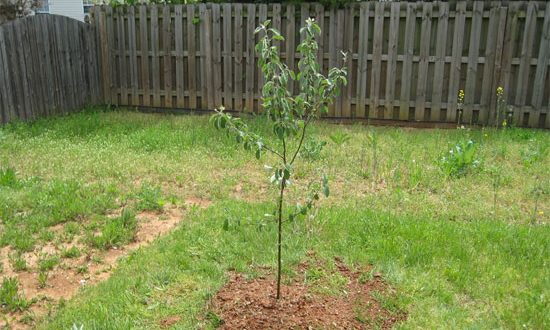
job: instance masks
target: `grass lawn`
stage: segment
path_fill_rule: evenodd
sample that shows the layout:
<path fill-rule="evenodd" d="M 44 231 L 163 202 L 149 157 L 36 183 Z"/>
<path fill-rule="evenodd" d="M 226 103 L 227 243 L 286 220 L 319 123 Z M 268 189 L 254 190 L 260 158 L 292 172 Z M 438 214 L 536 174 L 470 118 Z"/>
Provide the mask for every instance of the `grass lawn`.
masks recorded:
<path fill-rule="evenodd" d="M 160 328 L 164 319 L 179 315 L 175 328 L 212 328 L 217 319 L 205 311 L 209 300 L 228 278 L 229 271 L 239 271 L 253 278 L 276 266 L 276 224 L 263 216 L 274 211 L 275 188 L 270 184 L 263 165 L 274 162 L 270 157 L 258 160 L 208 124 L 208 116 L 170 116 L 92 109 L 78 114 L 26 124 L 11 124 L 0 128 L 0 246 L 3 250 L 0 298 L 5 316 L 18 310 L 26 323 L 51 330 L 83 324 L 85 329 Z M 395 290 L 379 294 L 378 300 L 390 311 L 404 311 L 408 318 L 397 326 L 403 328 L 549 328 L 550 271 L 549 132 L 523 129 L 491 130 L 422 130 L 360 126 L 340 126 L 320 122 L 313 127 L 314 139 L 328 142 L 319 153 L 311 141 L 296 168 L 295 184 L 289 189 L 289 200 L 295 201 L 305 194 L 303 189 L 319 168 L 328 174 L 332 196 L 322 201 L 317 217 L 284 225 L 284 273 L 287 280 L 298 273 L 298 264 L 314 255 L 326 263 L 313 278 L 312 286 L 327 294 L 342 294 L 332 260 L 337 256 L 354 269 L 374 266 L 365 276 L 379 273 Z M 52 301 L 44 318 L 31 312 L 21 286 L 17 294 L 7 289 L 9 279 L 28 273 L 47 282 L 53 271 L 88 272 L 70 261 L 81 254 L 92 260 L 115 248 L 122 248 L 134 241 L 141 213 L 154 211 L 161 217 L 171 208 L 184 209 L 178 229 L 121 259 L 109 279 L 96 285 L 85 285 L 72 300 Z M 454 167 L 441 161 L 458 144 L 473 140 L 475 165 L 450 175 Z M 255 130 L 269 130 L 260 119 L 251 120 Z M 188 200 L 202 201 L 206 208 L 189 205 Z"/>

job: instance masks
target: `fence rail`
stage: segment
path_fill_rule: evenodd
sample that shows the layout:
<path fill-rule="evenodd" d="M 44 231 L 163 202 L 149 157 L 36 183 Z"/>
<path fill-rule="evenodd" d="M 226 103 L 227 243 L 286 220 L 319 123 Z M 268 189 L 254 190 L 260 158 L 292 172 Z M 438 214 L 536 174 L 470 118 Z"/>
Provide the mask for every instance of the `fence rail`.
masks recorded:
<path fill-rule="evenodd" d="M 16 120 L 29 120 L 50 115 L 66 113 L 77 110 L 88 104 L 103 103 L 103 98 L 100 88 L 99 67 L 95 34 L 92 26 L 62 16 L 50 15 L 37 15 L 0 25 L 0 124 Z"/>
<path fill-rule="evenodd" d="M 340 51 L 348 52 L 350 60 L 346 64 L 350 82 L 329 112 L 328 117 L 351 119 L 382 119 L 442 122 L 457 122 L 457 96 L 460 88 L 465 91 L 462 122 L 490 124 L 496 116 L 496 86 L 503 86 L 514 122 L 519 125 L 534 127 L 550 127 L 550 82 L 548 71 L 550 51 L 550 5 L 545 2 L 459 1 L 451 4 L 444 2 L 364 2 L 351 5 L 343 9 L 328 9 L 319 4 L 211 4 L 163 6 L 109 7 L 94 7 L 93 22 L 97 27 L 101 47 L 104 94 L 108 103 L 132 106 L 165 108 L 212 109 L 223 104 L 226 109 L 250 112 L 260 110 L 260 94 L 262 82 L 253 45 L 259 40 L 253 33 L 255 27 L 267 19 L 287 37 L 281 44 L 282 57 L 291 68 L 296 68 L 299 57 L 294 50 L 301 37 L 299 30 L 307 17 L 314 17 L 322 28 L 318 57 L 326 71 L 328 67 L 343 65 Z"/>

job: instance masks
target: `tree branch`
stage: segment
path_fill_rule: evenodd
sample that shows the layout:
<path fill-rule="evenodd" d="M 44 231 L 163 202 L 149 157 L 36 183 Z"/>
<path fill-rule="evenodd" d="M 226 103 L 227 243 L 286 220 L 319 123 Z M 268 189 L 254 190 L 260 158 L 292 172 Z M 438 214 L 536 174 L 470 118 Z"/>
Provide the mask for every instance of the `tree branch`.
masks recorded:
<path fill-rule="evenodd" d="M 299 144 L 290 162 L 290 165 L 292 165 L 298 154 L 300 150 L 304 140 L 305 136 L 306 129 L 308 125 L 311 121 L 312 117 L 310 116 L 308 116 L 303 128 L 302 133 Z"/>

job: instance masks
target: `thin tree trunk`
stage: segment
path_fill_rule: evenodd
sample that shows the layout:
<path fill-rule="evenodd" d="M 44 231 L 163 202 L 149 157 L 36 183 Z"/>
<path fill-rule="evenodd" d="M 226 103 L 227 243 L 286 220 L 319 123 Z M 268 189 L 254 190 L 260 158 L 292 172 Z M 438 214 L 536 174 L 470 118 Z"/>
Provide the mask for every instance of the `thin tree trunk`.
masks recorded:
<path fill-rule="evenodd" d="M 283 177 L 281 184 L 280 194 L 278 206 L 278 245 L 277 243 L 278 251 L 278 258 L 277 281 L 277 288 L 276 299 L 280 299 L 280 291 L 281 273 L 282 261 L 281 263 L 282 237 L 282 215 L 283 203 L 285 184 L 285 180 Z"/>

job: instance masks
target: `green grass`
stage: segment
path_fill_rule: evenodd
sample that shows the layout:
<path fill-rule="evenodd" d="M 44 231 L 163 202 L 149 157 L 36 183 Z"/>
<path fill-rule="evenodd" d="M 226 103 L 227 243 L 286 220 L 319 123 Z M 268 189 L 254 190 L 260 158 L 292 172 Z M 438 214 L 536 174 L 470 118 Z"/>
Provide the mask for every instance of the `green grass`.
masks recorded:
<path fill-rule="evenodd" d="M 307 251 L 314 249 L 323 260 L 329 261 L 335 256 L 340 256 L 349 264 L 356 267 L 372 262 L 388 281 L 397 287 L 398 296 L 388 297 L 385 304 L 396 309 L 408 310 L 409 316 L 403 328 L 429 328 L 433 327 L 482 328 L 545 328 L 550 320 L 547 314 L 550 271 L 542 265 L 548 262 L 550 235 L 546 227 L 527 227 L 488 220 L 471 222 L 466 226 L 462 223 L 402 217 L 376 213 L 363 208 L 330 207 L 319 214 L 326 221 L 319 236 L 309 236 L 302 226 L 286 228 L 285 235 L 294 235 L 285 241 L 285 276 L 292 276 L 293 266 L 307 258 Z M 82 323 L 87 328 L 157 328 L 161 319 L 174 315 L 181 316 L 180 328 L 192 328 L 203 321 L 205 304 L 227 278 L 225 271 L 231 269 L 254 276 L 265 266 L 273 266 L 275 261 L 275 225 L 269 224 L 258 231 L 256 223 L 272 205 L 228 201 L 189 217 L 180 229 L 148 248 L 139 251 L 125 260 L 112 279 L 82 293 L 59 313 L 46 328 L 54 329 L 74 323 Z M 228 231 L 223 229 L 224 219 L 229 216 L 246 219 L 245 223 Z M 327 275 L 321 271 L 309 275 L 314 284 Z M 338 278 L 333 278 L 334 283 L 325 285 L 318 290 L 324 292 L 338 286 Z"/>
<path fill-rule="evenodd" d="M 319 167 L 330 176 L 331 198 L 322 201 L 318 222 L 289 224 L 285 227 L 285 278 L 289 278 L 311 249 L 328 265 L 335 256 L 342 257 L 347 264 L 359 268 L 371 263 L 396 290 L 394 295 L 379 295 L 379 300 L 390 310 L 405 310 L 408 316 L 401 328 L 549 328 L 550 318 L 546 315 L 550 290 L 549 169 L 550 134 L 546 131 L 518 129 L 496 130 L 420 130 L 359 126 L 342 126 L 320 123 L 314 125 L 311 149 L 295 170 L 295 185 L 289 189 L 289 203 L 302 196 L 306 185 Z M 45 328 L 70 328 L 73 323 L 96 329 L 158 328 L 161 319 L 174 315 L 182 316 L 178 328 L 208 327 L 221 320 L 207 316 L 206 303 L 227 278 L 230 268 L 255 276 L 275 264 L 274 225 L 262 215 L 273 211 L 274 192 L 262 167 L 273 162 L 269 157 L 259 161 L 236 145 L 233 139 L 210 128 L 207 116 L 164 116 L 122 111 L 106 112 L 96 109 L 70 116 L 8 125 L 0 129 L 0 246 L 8 246 L 22 254 L 48 242 L 67 242 L 82 233 L 90 247 L 104 249 L 129 243 L 137 226 L 132 211 L 162 211 L 166 202 L 182 206 L 188 198 L 198 198 L 214 202 L 206 211 L 193 209 L 178 230 L 127 257 L 108 281 L 85 289 L 41 325 Z M 441 161 L 458 143 L 474 140 L 476 166 L 460 169 L 460 175 L 448 175 Z M 328 268 L 309 274 L 322 293 L 337 294 L 340 281 Z M 269 132 L 260 117 L 252 120 L 252 128 Z M 123 207 L 129 209 L 119 217 L 107 216 L 109 210 Z"/>

